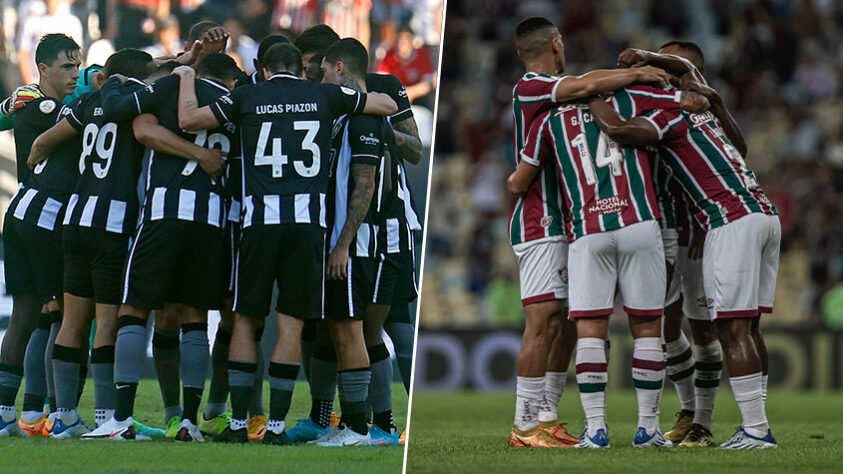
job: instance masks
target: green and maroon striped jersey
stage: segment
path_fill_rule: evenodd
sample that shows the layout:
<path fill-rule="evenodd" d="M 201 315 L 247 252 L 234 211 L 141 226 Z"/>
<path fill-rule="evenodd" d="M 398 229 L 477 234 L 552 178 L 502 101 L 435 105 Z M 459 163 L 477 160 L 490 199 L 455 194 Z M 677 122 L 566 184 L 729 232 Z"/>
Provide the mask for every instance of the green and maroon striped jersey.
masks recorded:
<path fill-rule="evenodd" d="M 662 110 L 641 114 L 650 121 L 659 133 L 661 155 L 666 165 L 684 189 L 689 201 L 695 205 L 697 221 L 707 230 L 721 226 L 751 213 L 777 214 L 776 210 L 761 188 L 753 172 L 748 169 L 742 156 L 730 142 L 716 117 L 711 112 L 693 114 L 681 109 L 677 101 L 650 98 L 651 91 L 638 86 L 629 87 L 631 96 L 646 96 L 651 100 L 660 100 Z"/>
<path fill-rule="evenodd" d="M 528 134 L 528 140 L 522 153 L 522 159 L 538 167 L 546 161 L 555 161 L 562 183 L 566 206 L 568 239 L 572 242 L 582 236 L 621 228 L 639 222 L 656 219 L 660 217 L 653 187 L 650 150 L 644 148 L 620 147 L 600 131 L 586 106 L 566 104 L 537 118 Z M 612 96 L 611 105 L 625 117 L 633 117 L 648 104 L 636 102 L 625 89 L 620 89 Z"/>
<path fill-rule="evenodd" d="M 513 245 L 549 237 L 565 235 L 563 209 L 563 199 L 561 195 L 559 177 L 555 170 L 555 164 L 550 162 L 542 166 L 538 176 L 524 195 L 518 198 L 510 219 L 510 238 Z M 518 82 L 513 90 L 514 137 L 516 166 L 520 158 L 520 154 L 526 141 L 526 135 L 536 117 L 546 111 L 555 107 L 556 87 L 565 78 L 548 74 L 527 73 Z"/>

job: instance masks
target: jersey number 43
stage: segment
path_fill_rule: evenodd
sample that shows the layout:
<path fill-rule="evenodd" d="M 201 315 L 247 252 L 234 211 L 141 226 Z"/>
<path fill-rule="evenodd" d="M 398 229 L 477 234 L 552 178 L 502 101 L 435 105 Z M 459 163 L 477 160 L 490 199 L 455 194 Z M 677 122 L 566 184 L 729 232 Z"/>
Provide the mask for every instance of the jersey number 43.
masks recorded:
<path fill-rule="evenodd" d="M 259 133 L 254 162 L 255 166 L 270 166 L 272 178 L 280 178 L 284 176 L 283 167 L 289 163 L 289 157 L 283 153 L 281 137 L 272 138 L 270 154 L 266 153 L 273 122 L 263 122 Z M 301 150 L 310 152 L 312 156 L 311 164 L 307 166 L 303 160 L 293 160 L 293 167 L 297 174 L 306 178 L 314 177 L 319 174 L 321 163 L 321 152 L 314 140 L 319 130 L 320 125 L 319 121 L 296 121 L 292 123 L 294 130 L 307 132 L 301 144 Z"/>

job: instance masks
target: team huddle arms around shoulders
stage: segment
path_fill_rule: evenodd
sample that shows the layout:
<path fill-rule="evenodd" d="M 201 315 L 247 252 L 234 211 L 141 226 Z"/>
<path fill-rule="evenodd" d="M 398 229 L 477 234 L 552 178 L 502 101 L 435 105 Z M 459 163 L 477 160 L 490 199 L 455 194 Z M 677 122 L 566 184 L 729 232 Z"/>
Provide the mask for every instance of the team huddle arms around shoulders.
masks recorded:
<path fill-rule="evenodd" d="M 14 120 L 19 187 L 6 212 L 6 273 L 15 308 L 0 363 L 0 436 L 39 435 L 61 438 L 139 440 L 161 435 L 180 441 L 246 442 L 250 439 L 280 445 L 308 442 L 322 446 L 399 445 L 404 441 L 392 419 L 392 361 L 382 337 L 384 328 L 393 340 L 408 393 L 411 366 L 401 359 L 412 353 L 412 322 L 407 305 L 417 297 L 413 234 L 421 230 L 404 166 L 421 161 L 421 143 L 404 86 L 395 76 L 367 74 L 369 53 L 356 38 L 341 39 L 326 25 L 313 25 L 292 43 L 281 35 L 268 36 L 260 45 L 253 75 L 247 77 L 224 51 L 228 35 L 222 27 L 202 21 L 191 29 L 185 52 L 176 58 L 156 58 L 136 49 L 119 50 L 91 75 L 89 89 L 63 106 L 62 99 L 78 91 L 80 47 L 64 34 L 45 35 L 37 50 L 41 83 L 17 89 L 0 110 Z M 134 420 L 134 402 L 146 358 L 147 322 L 153 313 L 155 365 L 165 409 L 166 431 L 148 427 Z M 284 424 L 302 365 L 311 388 L 311 415 L 292 428 Z M 89 358 L 95 386 L 95 424 L 92 430 L 79 416 L 78 407 Z M 28 343 L 45 334 L 55 340 L 40 361 L 41 378 L 22 362 Z M 278 337 L 270 361 L 264 362 L 259 346 L 266 315 L 278 318 Z M 219 310 L 222 317 L 212 351 L 208 341 L 208 310 Z M 262 412 L 263 365 L 269 370 L 270 414 Z M 23 377 L 28 380 L 21 420 L 16 420 L 15 399 Z M 213 372 L 206 410 L 199 412 L 209 366 Z M 338 389 L 341 405 L 337 421 L 332 404 Z M 88 348 L 92 320 L 97 321 L 92 346 Z M 48 393 L 52 407 L 41 409 Z M 270 308 L 275 289 L 278 304 Z"/>
<path fill-rule="evenodd" d="M 564 47 L 557 27 L 547 19 L 531 16 L 516 26 L 516 45 L 527 72 L 512 89 L 516 168 L 507 181 L 507 189 L 518 197 L 510 222 L 510 238 L 519 264 L 522 297 L 527 323 L 517 362 L 516 415 L 508 445 L 517 447 L 606 448 L 611 445 L 605 409 L 609 347 L 608 321 L 619 295 L 633 336 L 632 377 L 638 402 L 638 425 L 633 447 L 714 446 L 711 428 L 715 397 L 724 360 L 743 421 L 732 437 L 718 446 L 724 449 L 764 449 L 778 446 L 765 416 L 767 353 L 758 325 L 761 314 L 772 312 L 781 233 L 777 212 L 746 163 L 747 148 L 742 133 L 715 90 L 705 84 L 703 53 L 696 44 L 676 40 L 666 44 L 657 52 L 629 49 L 619 54 L 618 69 L 593 71 L 577 77 L 561 75 L 565 66 Z M 575 358 L 576 378 L 587 423 L 578 437 L 567 432 L 556 414 L 570 359 Z M 674 427 L 665 434 L 658 427 L 658 413 L 665 376 L 675 385 L 682 407 Z M 693 351 L 681 328 L 683 312 L 689 320 L 696 344 Z M 548 360 L 548 354 L 562 354 L 561 360 Z"/>

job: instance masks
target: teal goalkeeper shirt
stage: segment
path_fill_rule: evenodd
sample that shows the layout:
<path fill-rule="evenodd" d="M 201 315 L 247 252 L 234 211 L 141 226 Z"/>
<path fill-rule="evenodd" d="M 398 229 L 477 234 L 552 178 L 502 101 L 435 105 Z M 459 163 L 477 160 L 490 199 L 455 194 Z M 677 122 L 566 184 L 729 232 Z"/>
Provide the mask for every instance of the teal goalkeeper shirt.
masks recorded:
<path fill-rule="evenodd" d="M 95 72 L 101 70 L 103 66 L 96 65 L 92 65 L 80 71 L 80 75 L 74 93 L 65 97 L 63 101 L 63 104 L 67 105 L 76 98 L 84 94 L 93 90 L 91 83 L 91 75 Z M 0 131 L 10 130 L 13 128 L 14 120 L 14 115 L 11 117 L 6 117 L 0 113 Z"/>

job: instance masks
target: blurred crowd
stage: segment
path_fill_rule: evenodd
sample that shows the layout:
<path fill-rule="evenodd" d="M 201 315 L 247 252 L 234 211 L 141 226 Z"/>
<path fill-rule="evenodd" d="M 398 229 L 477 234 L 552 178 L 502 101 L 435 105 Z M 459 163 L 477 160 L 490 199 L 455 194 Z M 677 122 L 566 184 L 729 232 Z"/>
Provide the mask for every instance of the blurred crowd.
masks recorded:
<path fill-rule="evenodd" d="M 843 327 L 843 56 L 843 1 L 823 0 L 452 0 L 448 4 L 432 187 L 424 279 L 422 323 L 428 327 L 523 325 L 519 296 L 517 266 L 508 241 L 507 228 L 513 201 L 504 188 L 505 177 L 514 169 L 511 104 L 512 87 L 524 71 L 515 50 L 513 32 L 516 23 L 525 16 L 540 15 L 556 20 L 562 32 L 569 74 L 581 74 L 593 69 L 615 67 L 617 55 L 628 46 L 654 50 L 670 39 L 697 41 L 706 54 L 705 78 L 718 90 L 742 127 L 749 146 L 748 163 L 779 210 L 784 233 L 775 313 L 766 324 Z"/>
<path fill-rule="evenodd" d="M 38 39 L 46 33 L 66 33 L 82 45 L 86 64 L 102 64 L 113 51 L 128 47 L 144 49 L 155 57 L 175 55 L 184 50 L 189 28 L 198 21 L 211 20 L 225 26 L 231 35 L 227 51 L 247 73 L 251 73 L 259 42 L 267 35 L 278 33 L 293 38 L 311 24 L 328 23 L 342 37 L 355 37 L 368 47 L 372 55 L 371 69 L 396 75 L 403 81 L 414 104 L 433 110 L 436 60 L 440 41 L 442 0 L 0 0 L 3 40 L 0 44 L 0 91 L 4 95 L 22 83 L 37 82 L 34 54 Z"/>

